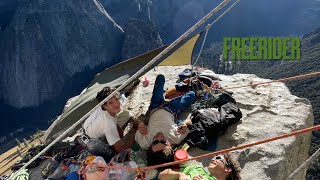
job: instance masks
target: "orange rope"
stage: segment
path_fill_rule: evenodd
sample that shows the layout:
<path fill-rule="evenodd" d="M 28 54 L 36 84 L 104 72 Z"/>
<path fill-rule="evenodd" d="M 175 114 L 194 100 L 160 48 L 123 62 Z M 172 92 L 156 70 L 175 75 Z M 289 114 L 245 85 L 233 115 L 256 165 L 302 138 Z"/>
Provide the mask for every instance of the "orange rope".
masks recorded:
<path fill-rule="evenodd" d="M 291 80 L 299 79 L 315 76 L 320 75 L 320 72 L 316 72 L 312 73 L 301 75 L 285 78 L 280 79 L 276 80 L 274 80 L 266 82 L 255 83 L 247 85 L 236 86 L 230 87 L 226 87 L 221 90 L 232 89 L 246 87 L 251 86 L 255 86 L 264 84 L 268 84 L 276 82 L 283 82 Z"/>
<path fill-rule="evenodd" d="M 144 167 L 133 168 L 114 166 L 107 166 L 95 164 L 93 164 L 93 166 L 97 166 L 101 168 L 110 169 L 119 169 L 123 170 L 132 171 L 142 172 L 149 169 L 154 169 L 162 167 L 169 166 L 177 164 L 188 161 L 200 159 L 208 157 L 233 151 L 265 143 L 285 138 L 292 136 L 296 136 L 296 135 L 320 129 L 320 125 L 316 126 L 315 126 L 290 133 L 263 140 L 257 142 L 239 146 L 227 149 L 214 152 L 198 156 L 184 160 L 176 161 L 159 165 Z M 228 87 L 222 89 L 222 90 L 238 88 L 251 86 L 255 86 L 264 84 L 268 84 L 276 82 L 283 82 L 291 80 L 299 79 L 309 77 L 320 75 L 320 72 L 316 72 L 312 73 L 285 78 L 284 78 L 267 82 L 255 83 L 247 85 Z"/>
<path fill-rule="evenodd" d="M 312 132 L 310 131 L 320 130 L 320 125 L 316 125 L 318 126 L 315 126 L 296 131 L 278 136 L 259 141 L 252 143 L 247 144 L 234 147 L 227 149 L 214 152 L 198 156 L 194 157 L 184 160 L 176 161 L 168 163 L 152 166 L 135 168 L 131 168 L 115 166 L 111 166 L 95 165 L 103 168 L 116 169 L 120 169 L 130 171 L 143 171 L 151 169 L 154 169 L 162 167 L 169 166 L 177 164 L 188 161 L 200 159 L 208 157 L 233 151 L 246 148 L 257 145 L 273 141 L 289 137 L 298 135 L 303 133 Z"/>
<path fill-rule="evenodd" d="M 200 159 L 208 157 L 233 151 L 246 148 L 257 145 L 277 140 L 289 137 L 298 135 L 304 133 L 313 131 L 318 130 L 320 130 L 320 125 L 318 125 L 308 128 L 307 128 L 278 136 L 255 142 L 235 147 L 206 154 L 198 156 L 184 160 L 176 161 L 168 163 L 152 166 L 144 167 L 132 168 L 116 166 L 108 166 L 96 164 L 92 164 L 92 166 L 96 166 L 100 168 L 109 169 L 117 169 L 131 171 L 137 171 L 137 175 L 139 176 L 141 172 L 143 172 L 146 170 L 169 166 L 181 163 L 188 161 Z M 222 91 L 227 89 L 231 89 L 244 87 L 261 85 L 264 84 L 268 84 L 276 82 L 283 82 L 291 80 L 299 79 L 309 77 L 320 75 L 320 72 L 316 72 L 312 73 L 285 78 L 284 78 L 267 82 L 255 83 L 247 85 L 228 87 L 222 89 Z"/>

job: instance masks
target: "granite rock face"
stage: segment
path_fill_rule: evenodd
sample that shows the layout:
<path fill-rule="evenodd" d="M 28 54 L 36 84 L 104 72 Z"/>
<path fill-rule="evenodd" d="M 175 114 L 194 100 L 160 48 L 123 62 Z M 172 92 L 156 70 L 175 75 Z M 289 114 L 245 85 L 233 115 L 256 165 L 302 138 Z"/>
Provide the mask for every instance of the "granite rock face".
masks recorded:
<path fill-rule="evenodd" d="M 150 23 L 146 23 L 145 21 L 137 19 L 131 19 L 128 23 L 126 29 L 125 27 L 124 36 L 124 40 L 122 48 L 122 58 L 124 59 L 128 59 L 144 53 L 159 47 L 162 46 L 162 41 L 157 31 L 153 29 L 152 24 Z"/>
<path fill-rule="evenodd" d="M 121 51 L 123 31 L 121 27 L 117 25 L 97 0 L 54 0 L 50 1 L 38 0 L 18 0 L 18 5 L 14 15 L 10 23 L 2 33 L 0 41 L 0 47 L 1 51 L 0 56 L 0 94 L 4 97 L 1 97 L 6 103 L 16 107 L 25 107 L 38 105 L 46 100 L 50 100 L 60 93 L 66 79 L 75 73 L 83 71 L 86 68 L 93 68 L 103 63 L 110 62 L 118 62 L 121 55 Z"/>
<path fill-rule="evenodd" d="M 218 138 L 217 150 L 219 150 L 250 143 L 269 138 L 312 126 L 314 122 L 311 103 L 306 99 L 297 97 L 291 94 L 289 90 L 284 83 L 272 83 L 274 84 L 260 85 L 255 87 L 249 87 L 233 89 L 233 96 L 236 100 L 243 114 L 242 120 L 238 123 L 229 127 L 225 134 Z M 311 138 L 311 133 L 300 135 L 252 147 L 234 152 L 233 156 L 238 159 L 242 170 L 241 177 L 245 179 L 281 180 L 285 179 L 308 158 L 308 154 Z M 188 66 L 167 67 L 158 67 L 154 70 L 152 70 L 145 75 L 150 79 L 150 85 L 145 88 L 140 84 L 134 93 L 129 99 L 128 108 L 132 110 L 135 115 L 139 115 L 146 112 L 152 95 L 153 83 L 158 74 L 164 74 L 166 78 L 165 88 L 173 87 L 176 82 L 178 73 L 183 71 Z M 222 79 L 221 84 L 224 87 L 246 85 L 252 83 L 270 81 L 251 74 L 236 74 L 232 76 L 218 75 Z M 197 148 L 191 148 L 189 152 L 190 156 L 195 156 L 207 153 L 209 151 L 204 151 Z M 300 180 L 306 178 L 306 169 L 296 178 Z M 209 164 L 210 159 L 201 159 L 200 162 L 205 166 Z"/>
<path fill-rule="evenodd" d="M 151 15 L 152 7 L 152 0 L 99 0 L 106 10 L 114 19 L 120 26 L 125 27 L 127 26 L 128 22 L 132 19 L 139 19 L 145 21 L 152 21 Z M 124 7 L 125 4 L 125 9 Z"/>
<path fill-rule="evenodd" d="M 181 35 L 206 14 L 213 8 L 218 5 L 218 1 L 202 0 L 174 0 L 176 1 L 168 0 L 100 0 L 102 4 L 110 15 L 114 18 L 116 22 L 125 27 L 129 20 L 133 18 L 152 22 L 154 27 L 156 27 L 159 32 L 165 43 L 169 43 L 173 41 Z M 122 7 L 125 3 L 126 8 Z"/>

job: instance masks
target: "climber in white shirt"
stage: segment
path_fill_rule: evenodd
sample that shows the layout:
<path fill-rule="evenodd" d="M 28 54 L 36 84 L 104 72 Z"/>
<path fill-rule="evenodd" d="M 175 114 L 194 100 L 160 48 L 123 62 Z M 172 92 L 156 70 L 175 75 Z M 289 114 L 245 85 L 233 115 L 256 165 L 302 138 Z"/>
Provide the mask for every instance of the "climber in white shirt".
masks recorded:
<path fill-rule="evenodd" d="M 83 125 L 83 129 L 85 130 L 86 135 L 93 139 L 101 139 L 106 140 L 105 148 L 112 150 L 116 153 L 118 153 L 124 150 L 132 147 L 135 142 L 134 135 L 137 130 L 137 125 L 134 124 L 134 128 L 132 128 L 123 138 L 123 130 L 124 126 L 132 117 L 128 111 L 121 113 L 122 118 L 120 118 L 118 114 L 121 110 L 120 100 L 119 102 L 120 94 L 118 93 L 99 108 L 92 112 L 92 113 L 86 120 Z M 100 102 L 102 101 L 114 91 L 114 89 L 109 87 L 105 87 L 97 94 L 96 99 Z"/>

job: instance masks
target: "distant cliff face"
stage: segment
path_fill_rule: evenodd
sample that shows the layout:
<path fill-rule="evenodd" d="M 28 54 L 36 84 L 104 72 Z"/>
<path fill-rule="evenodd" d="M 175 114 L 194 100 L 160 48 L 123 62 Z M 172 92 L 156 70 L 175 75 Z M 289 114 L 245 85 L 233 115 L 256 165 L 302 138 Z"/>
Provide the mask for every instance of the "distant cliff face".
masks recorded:
<path fill-rule="evenodd" d="M 172 41 L 181 35 L 185 31 L 191 27 L 195 22 L 205 15 L 205 12 L 209 12 L 210 8 L 214 7 L 219 3 L 206 0 L 174 0 L 176 1 L 168 0 L 104 0 L 100 0 L 101 3 L 114 19 L 118 23 L 122 26 L 125 27 L 129 20 L 133 18 L 152 22 L 153 24 L 157 28 L 160 33 L 161 37 L 165 39 L 167 43 Z M 126 8 L 122 8 L 125 4 Z"/>
<path fill-rule="evenodd" d="M 162 46 L 162 41 L 157 31 L 153 29 L 152 25 L 150 22 L 149 24 L 144 21 L 136 19 L 133 19 L 128 22 L 126 29 L 125 27 L 124 36 L 124 40 L 122 48 L 122 58 L 124 59 L 128 59 L 144 53 L 159 47 Z"/>
<path fill-rule="evenodd" d="M 120 58 L 123 31 L 109 16 L 97 0 L 52 0 L 48 1 L 40 0 L 19 0 L 17 8 L 13 17 L 10 23 L 2 34 L 0 41 L 0 83 L 1 97 L 7 103 L 16 107 L 35 106 L 46 100 L 51 99 L 60 93 L 66 78 L 72 76 L 74 73 L 83 71 L 85 67 L 92 68 L 104 62 L 115 62 Z"/>
<path fill-rule="evenodd" d="M 0 5 L 0 31 L 6 28 L 6 27 L 10 21 L 13 15 L 16 8 L 16 0 L 1 0 Z"/>
<path fill-rule="evenodd" d="M 152 3 L 151 0 L 99 0 L 109 14 L 114 18 L 117 23 L 123 27 L 125 27 L 129 21 L 129 20 L 133 18 L 136 19 L 140 19 L 145 21 L 150 20 L 151 20 L 150 15 L 150 8 L 152 7 Z"/>
<path fill-rule="evenodd" d="M 318 9 L 320 8 L 320 1 L 308 0 L 301 1 L 299 0 L 293 0 L 289 3 L 286 1 L 271 0 L 267 1 L 241 1 L 217 23 L 213 27 L 208 36 L 208 40 L 217 41 L 222 41 L 222 36 L 248 36 L 252 35 L 267 36 L 286 36 L 294 34 L 301 34 L 309 32 L 320 25 L 320 14 Z M 106 9 L 117 22 L 124 26 L 130 18 L 146 19 L 150 18 L 158 29 L 165 44 L 173 41 L 215 7 L 223 1 L 214 0 L 100 0 Z M 211 18 L 207 23 L 210 23 L 215 19 Z M 216 13 L 220 14 L 221 12 Z"/>

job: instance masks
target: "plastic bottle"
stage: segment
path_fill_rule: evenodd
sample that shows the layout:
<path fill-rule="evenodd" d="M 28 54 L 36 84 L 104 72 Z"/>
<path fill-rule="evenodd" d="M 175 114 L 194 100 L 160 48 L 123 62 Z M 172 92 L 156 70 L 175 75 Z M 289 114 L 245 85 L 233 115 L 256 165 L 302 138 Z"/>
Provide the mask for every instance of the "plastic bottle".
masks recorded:
<path fill-rule="evenodd" d="M 135 161 L 137 155 L 137 151 L 138 152 L 140 148 L 138 144 L 134 144 L 131 149 L 130 160 L 131 161 Z"/>
<path fill-rule="evenodd" d="M 186 151 L 182 149 L 179 149 L 175 151 L 174 157 L 175 161 L 178 161 L 188 159 L 188 155 L 187 151 Z M 180 169 L 181 165 L 185 164 L 184 163 L 180 163 L 175 165 L 174 164 L 174 169 Z"/>
<path fill-rule="evenodd" d="M 175 161 L 178 161 L 188 159 L 189 155 L 187 151 L 189 147 L 189 146 L 186 142 L 181 148 L 181 149 L 176 150 L 174 156 Z M 177 169 L 184 168 L 187 162 L 183 162 L 178 164 L 177 164 L 173 166 L 173 169 Z"/>

